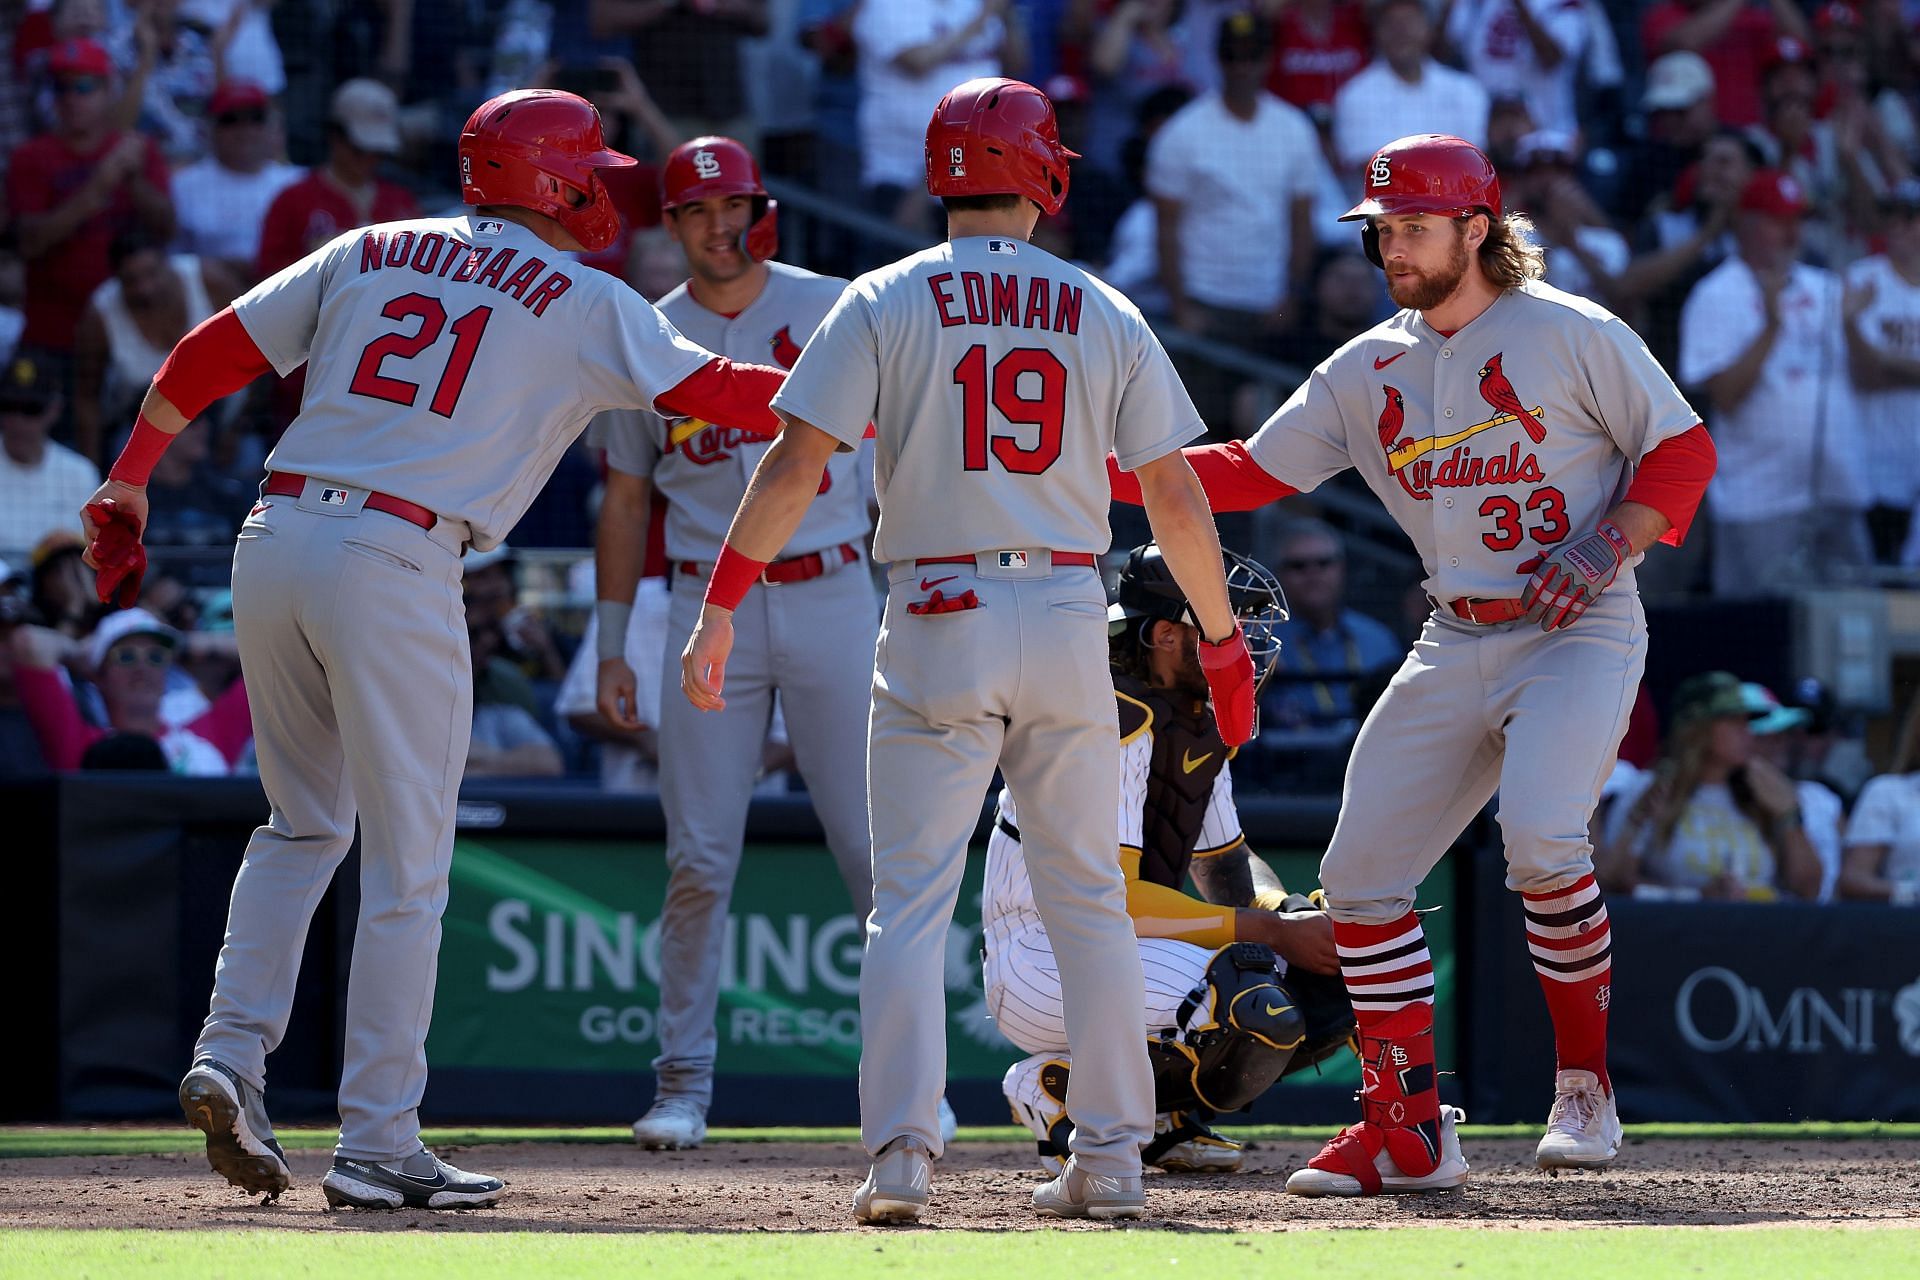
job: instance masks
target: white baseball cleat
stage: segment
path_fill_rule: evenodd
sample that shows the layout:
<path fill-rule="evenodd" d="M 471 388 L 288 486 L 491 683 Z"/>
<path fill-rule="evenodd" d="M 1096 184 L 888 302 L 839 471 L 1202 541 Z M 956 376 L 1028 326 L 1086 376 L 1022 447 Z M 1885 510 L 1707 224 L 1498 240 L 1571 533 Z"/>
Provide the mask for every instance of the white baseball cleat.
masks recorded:
<path fill-rule="evenodd" d="M 1617 1156 L 1624 1136 L 1614 1097 L 1602 1089 L 1596 1074 L 1583 1070 L 1563 1070 L 1557 1073 L 1555 1098 L 1551 1108 L 1546 1131 L 1536 1150 L 1536 1164 L 1543 1169 L 1576 1168 L 1593 1169 L 1606 1167 Z"/>
<path fill-rule="evenodd" d="M 927 1206 L 930 1196 L 931 1154 L 919 1139 L 904 1135 L 886 1144 L 877 1155 L 866 1179 L 855 1194 L 854 1217 L 863 1224 L 884 1224 L 916 1221 Z"/>
<path fill-rule="evenodd" d="M 669 1096 L 656 1099 L 646 1114 L 632 1125 L 634 1140 L 644 1148 L 651 1150 L 678 1150 L 698 1147 L 704 1140 L 707 1130 L 704 1107 L 691 1099 Z"/>
<path fill-rule="evenodd" d="M 1456 1126 L 1466 1118 L 1459 1108 L 1443 1105 L 1439 1107 L 1440 1158 L 1432 1171 L 1424 1175 L 1404 1174 L 1383 1144 L 1372 1159 L 1379 1176 L 1379 1190 L 1371 1194 L 1406 1194 L 1454 1189 L 1467 1181 L 1470 1169 L 1461 1151 Z M 1289 1175 L 1285 1189 L 1290 1193 L 1309 1197 L 1328 1196 L 1356 1197 L 1370 1193 L 1359 1179 L 1350 1174 L 1310 1165 Z M 1316 1160 L 1326 1157 L 1352 1130 L 1343 1130 L 1341 1136 L 1330 1142 Z"/>
<path fill-rule="evenodd" d="M 1069 1159 L 1064 1170 L 1052 1180 L 1034 1189 L 1032 1199 L 1034 1210 L 1063 1218 L 1086 1218 L 1098 1220 L 1135 1219 L 1144 1216 L 1145 1200 L 1142 1179 L 1139 1175 L 1123 1176 L 1084 1173 L 1079 1167 L 1076 1159 Z"/>

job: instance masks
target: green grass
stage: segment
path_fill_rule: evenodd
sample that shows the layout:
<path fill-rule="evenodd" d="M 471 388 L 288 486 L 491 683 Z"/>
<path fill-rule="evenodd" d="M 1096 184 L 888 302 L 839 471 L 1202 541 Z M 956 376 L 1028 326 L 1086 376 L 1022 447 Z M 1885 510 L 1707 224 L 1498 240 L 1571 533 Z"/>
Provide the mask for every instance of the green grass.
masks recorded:
<path fill-rule="evenodd" d="M 139 1275 L 144 1280 L 343 1275 L 362 1280 L 382 1276 L 589 1277 L 640 1273 L 720 1280 L 775 1277 L 913 1276 L 914 1280 L 980 1280 L 988 1276 L 1187 1277 L 1287 1274 L 1495 1278 L 1619 1274 L 1642 1280 L 1707 1277 L 1771 1280 L 1842 1276 L 1855 1280 L 1911 1275 L 1920 1237 L 1914 1230 L 1765 1229 L 1734 1231 L 1669 1228 L 1554 1232 L 1296 1231 L 1270 1235 L 1122 1230 L 968 1233 L 951 1229 L 807 1235 L 745 1234 L 572 1235 L 552 1233 L 436 1234 L 431 1231 L 286 1233 L 254 1232 L 15 1231 L 0 1234 L 0 1277 Z"/>
<path fill-rule="evenodd" d="M 202 1136 L 183 1125 L 161 1127 L 0 1126 L 0 1159 L 85 1155 L 112 1155 L 197 1152 L 202 1148 Z M 1857 1122 L 1786 1124 L 1645 1124 L 1628 1126 L 1628 1140 L 1834 1140 L 1839 1139 L 1920 1140 L 1920 1124 Z M 503 1128 L 441 1128 L 425 1130 L 423 1140 L 432 1148 L 527 1142 L 549 1143 L 622 1144 L 632 1141 L 628 1128 Z M 788 1142 L 857 1143 L 859 1134 L 852 1128 L 714 1128 L 708 1138 L 714 1142 Z M 1229 1134 L 1254 1141 L 1309 1141 L 1329 1137 L 1333 1126 L 1225 1125 Z M 287 1149 L 322 1149 L 332 1147 L 336 1135 L 332 1129 L 288 1128 L 276 1134 Z M 958 1142 L 1025 1142 L 1031 1139 L 1026 1129 L 1009 1126 L 962 1127 Z M 1541 1127 L 1526 1125 L 1464 1125 L 1460 1128 L 1463 1138 L 1536 1138 Z"/>

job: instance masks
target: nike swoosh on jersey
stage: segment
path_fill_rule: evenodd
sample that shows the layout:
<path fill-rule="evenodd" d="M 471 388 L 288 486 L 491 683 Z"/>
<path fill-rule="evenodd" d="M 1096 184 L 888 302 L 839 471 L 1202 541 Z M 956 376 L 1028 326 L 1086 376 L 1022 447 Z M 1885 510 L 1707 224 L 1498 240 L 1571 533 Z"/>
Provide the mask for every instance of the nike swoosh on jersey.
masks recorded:
<path fill-rule="evenodd" d="M 950 575 L 945 577 L 934 579 L 922 578 L 919 585 L 921 590 L 928 591 L 941 584 L 955 580 L 958 575 Z"/>
<path fill-rule="evenodd" d="M 1373 366 L 1376 371 L 1383 369 L 1406 354 L 1405 349 L 1389 357 L 1382 359 L 1377 357 L 1374 359 Z"/>
<path fill-rule="evenodd" d="M 1190 752 L 1183 752 L 1182 765 L 1185 773 L 1190 774 L 1211 759 L 1213 752 L 1209 752 L 1197 758 L 1193 758 Z"/>

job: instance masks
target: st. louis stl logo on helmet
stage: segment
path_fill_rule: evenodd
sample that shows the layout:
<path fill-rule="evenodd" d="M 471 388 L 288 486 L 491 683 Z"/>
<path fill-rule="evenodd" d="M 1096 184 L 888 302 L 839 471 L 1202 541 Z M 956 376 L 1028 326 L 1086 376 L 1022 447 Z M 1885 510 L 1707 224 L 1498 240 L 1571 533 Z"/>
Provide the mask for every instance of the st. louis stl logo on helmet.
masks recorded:
<path fill-rule="evenodd" d="M 1379 154 L 1374 157 L 1370 167 L 1369 178 L 1370 186 L 1377 188 L 1387 187 L 1392 185 L 1391 166 L 1391 155 Z"/>
<path fill-rule="evenodd" d="M 721 176 L 722 168 L 720 161 L 711 150 L 702 148 L 694 153 L 692 160 L 697 176 L 702 180 L 712 180 Z"/>

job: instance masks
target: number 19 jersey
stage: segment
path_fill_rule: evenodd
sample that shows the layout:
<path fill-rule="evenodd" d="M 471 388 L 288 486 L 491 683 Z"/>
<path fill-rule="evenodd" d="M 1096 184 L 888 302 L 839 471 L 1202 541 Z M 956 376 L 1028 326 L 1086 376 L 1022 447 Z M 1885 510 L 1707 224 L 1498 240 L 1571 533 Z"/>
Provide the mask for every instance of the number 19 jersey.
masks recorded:
<path fill-rule="evenodd" d="M 884 562 L 1024 547 L 1099 554 L 1111 545 L 1106 454 L 1130 471 L 1200 436 L 1205 427 L 1153 331 L 1130 300 L 1086 272 L 1024 241 L 970 236 L 938 245 L 852 281 L 810 340 L 772 406 L 784 416 L 806 422 L 855 447 L 873 423 L 880 512 L 873 555 Z"/>
<path fill-rule="evenodd" d="M 301 410 L 267 459 L 269 469 L 299 473 L 394 495 L 470 525 L 476 549 L 496 545 L 520 519 L 569 445 L 595 413 L 610 408 L 644 408 L 712 359 L 621 280 L 575 262 L 516 223 L 474 214 L 388 223 L 349 232 L 257 285 L 234 303 L 235 314 L 278 374 L 308 366 Z"/>

